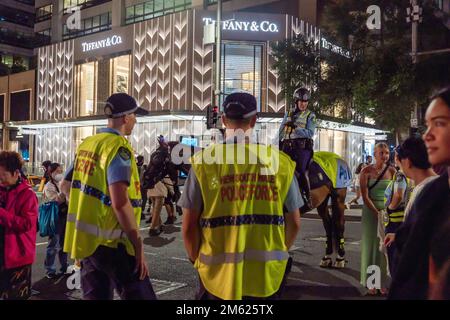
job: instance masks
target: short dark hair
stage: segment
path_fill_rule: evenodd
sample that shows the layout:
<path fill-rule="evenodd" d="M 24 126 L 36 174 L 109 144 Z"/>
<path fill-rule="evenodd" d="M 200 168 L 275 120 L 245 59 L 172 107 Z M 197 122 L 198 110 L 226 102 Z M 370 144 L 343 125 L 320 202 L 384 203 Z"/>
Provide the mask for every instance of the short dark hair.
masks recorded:
<path fill-rule="evenodd" d="M 0 154 L 0 166 L 4 167 L 4 168 L 12 174 L 17 170 L 21 171 L 23 164 L 23 160 L 20 154 L 14 151 L 1 151 Z"/>
<path fill-rule="evenodd" d="M 48 169 L 52 162 L 49 160 L 44 161 L 42 162 L 42 166 L 46 169 Z"/>
<path fill-rule="evenodd" d="M 395 151 L 399 160 L 405 159 L 409 159 L 412 163 L 412 165 L 420 169 L 427 169 L 431 168 L 425 143 L 421 138 L 413 136 L 408 138 L 400 145 L 395 149 Z"/>
<path fill-rule="evenodd" d="M 435 94 L 431 97 L 431 101 L 436 99 L 439 98 L 440 98 L 446 103 L 447 107 L 449 107 L 450 109 L 450 86 L 446 86 L 448 87 L 442 89 Z"/>
<path fill-rule="evenodd" d="M 360 174 L 364 165 L 366 164 L 364 163 L 360 163 L 357 167 L 355 171 L 355 174 Z"/>
<path fill-rule="evenodd" d="M 142 160 L 143 161 L 144 160 L 144 156 L 140 155 L 139 154 L 136 158 L 137 161 L 141 161 Z"/>
<path fill-rule="evenodd" d="M 48 168 L 48 171 L 50 175 L 58 169 L 61 165 L 58 163 L 51 163 Z"/>

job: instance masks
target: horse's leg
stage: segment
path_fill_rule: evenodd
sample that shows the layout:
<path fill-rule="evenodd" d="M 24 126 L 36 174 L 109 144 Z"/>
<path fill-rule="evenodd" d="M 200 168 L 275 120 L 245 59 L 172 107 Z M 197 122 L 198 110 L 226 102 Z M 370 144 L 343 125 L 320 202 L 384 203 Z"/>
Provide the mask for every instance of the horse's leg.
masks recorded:
<path fill-rule="evenodd" d="M 322 220 L 323 224 L 326 234 L 326 252 L 320 263 L 320 267 L 332 267 L 332 261 L 331 256 L 333 252 L 333 245 L 332 238 L 333 240 L 332 220 L 328 208 L 328 203 L 329 197 L 328 195 L 317 208 L 318 213 Z"/>
<path fill-rule="evenodd" d="M 345 212 L 345 208 L 346 188 L 334 190 L 332 197 L 332 218 L 333 232 L 338 254 L 336 260 L 334 267 L 339 268 L 344 268 L 346 263 L 345 258 L 345 243 L 344 236 L 345 222 L 345 218 L 344 214 Z"/>

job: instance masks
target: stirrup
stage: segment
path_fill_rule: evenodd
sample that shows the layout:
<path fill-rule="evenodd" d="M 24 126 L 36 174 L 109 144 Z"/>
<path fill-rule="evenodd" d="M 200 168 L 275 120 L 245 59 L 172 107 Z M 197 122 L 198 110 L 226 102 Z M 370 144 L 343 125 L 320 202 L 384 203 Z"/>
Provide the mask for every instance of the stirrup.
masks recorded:
<path fill-rule="evenodd" d="M 322 268 L 331 268 L 332 266 L 332 258 L 328 256 L 324 256 L 320 262 L 319 266 Z"/>

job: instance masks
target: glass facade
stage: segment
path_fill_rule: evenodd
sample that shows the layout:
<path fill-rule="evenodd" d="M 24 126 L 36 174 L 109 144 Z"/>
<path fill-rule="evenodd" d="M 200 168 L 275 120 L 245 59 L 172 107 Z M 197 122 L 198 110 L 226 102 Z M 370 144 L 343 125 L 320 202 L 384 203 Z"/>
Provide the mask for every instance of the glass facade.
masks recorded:
<path fill-rule="evenodd" d="M 94 115 L 96 111 L 96 96 L 97 62 L 91 62 L 76 66 L 76 89 L 75 87 L 76 95 L 76 100 L 78 107 L 78 116 L 85 116 Z"/>
<path fill-rule="evenodd" d="M 103 113 L 103 107 L 106 100 L 112 93 L 120 92 L 129 93 L 131 84 L 130 73 L 131 68 L 130 66 L 131 60 L 130 55 L 123 55 L 114 58 L 95 61 L 77 65 L 75 69 L 75 103 L 77 111 L 77 116 L 87 116 L 99 114 Z"/>
<path fill-rule="evenodd" d="M 68 13 L 70 12 L 69 8 L 74 7 L 80 7 L 80 9 L 82 9 L 102 4 L 103 3 L 111 1 L 112 0 L 64 0 L 64 4 L 63 5 L 64 9 L 64 13 Z"/>
<path fill-rule="evenodd" d="M 256 97 L 258 104 L 258 112 L 261 108 L 262 66 L 262 59 L 263 45 L 257 45 L 241 43 L 224 43 L 222 46 L 221 69 L 222 67 L 221 78 L 221 89 L 224 94 L 227 95 L 235 91 L 246 91 L 252 94 Z"/>
<path fill-rule="evenodd" d="M 191 8 L 191 0 L 153 0 L 130 6 L 126 8 L 126 16 L 125 20 L 126 24 L 130 24 L 146 20 L 184 10 Z"/>
<path fill-rule="evenodd" d="M 52 15 L 53 7 L 52 3 L 48 5 L 44 6 L 37 9 L 36 14 L 36 22 L 38 22 L 50 19 Z"/>
<path fill-rule="evenodd" d="M 112 17 L 111 12 L 110 12 L 88 18 L 81 20 L 81 29 L 77 29 L 73 30 L 66 27 L 68 26 L 65 23 L 63 30 L 63 39 L 65 40 L 94 33 L 111 29 L 111 23 Z"/>
<path fill-rule="evenodd" d="M 126 56 L 121 56 L 111 59 L 112 80 L 112 84 L 111 93 L 115 93 L 119 92 L 128 93 L 130 92 L 130 85 L 131 81 L 130 77 L 130 73 L 131 65 L 130 67 L 131 60 L 129 55 L 124 55 Z"/>

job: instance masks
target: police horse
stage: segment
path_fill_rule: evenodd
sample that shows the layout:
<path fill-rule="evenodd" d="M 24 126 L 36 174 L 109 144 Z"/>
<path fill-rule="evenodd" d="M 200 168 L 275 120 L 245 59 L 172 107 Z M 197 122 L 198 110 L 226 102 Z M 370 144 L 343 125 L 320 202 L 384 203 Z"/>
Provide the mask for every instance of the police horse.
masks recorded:
<path fill-rule="evenodd" d="M 326 234 L 326 248 L 325 255 L 320 262 L 320 267 L 329 268 L 329 267 L 344 268 L 346 264 L 344 242 L 344 228 L 345 221 L 344 217 L 347 188 L 350 184 L 351 180 L 351 171 L 347 163 L 335 153 L 319 151 L 314 153 L 314 156 L 309 168 L 308 175 L 310 182 L 312 203 L 312 207 L 317 209 L 318 213 L 322 220 Z M 334 265 L 332 262 L 332 254 L 336 250 L 337 254 Z M 329 212 L 329 203 L 331 199 L 331 215 Z"/>

